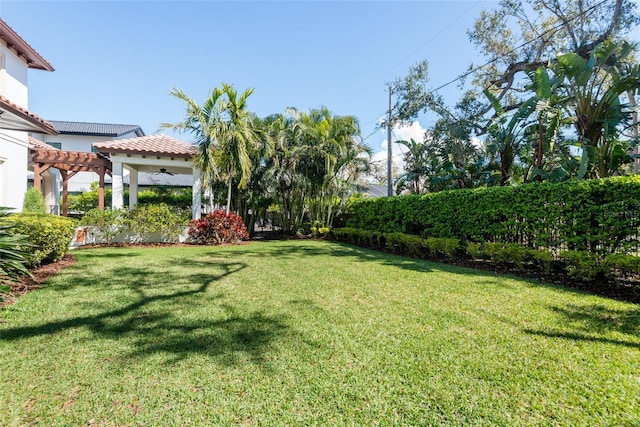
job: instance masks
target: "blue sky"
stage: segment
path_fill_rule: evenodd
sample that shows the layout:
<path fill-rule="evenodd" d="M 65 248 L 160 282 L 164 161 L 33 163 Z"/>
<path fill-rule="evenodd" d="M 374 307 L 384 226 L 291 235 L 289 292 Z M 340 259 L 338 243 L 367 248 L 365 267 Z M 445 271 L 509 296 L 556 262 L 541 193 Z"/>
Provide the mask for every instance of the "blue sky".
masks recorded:
<path fill-rule="evenodd" d="M 388 101 L 385 83 L 405 74 L 408 67 L 425 58 L 429 60 L 431 81 L 437 87 L 463 72 L 472 61 L 479 61 L 465 33 L 482 9 L 496 6 L 494 1 L 435 1 L 265 2 L 75 1 L 69 2 L 0 0 L 0 16 L 56 68 L 54 73 L 32 70 L 29 76 L 30 100 L 29 109 L 45 119 L 140 124 L 148 135 L 157 131 L 160 122 L 178 122 L 182 116 L 183 105 L 167 93 L 176 86 L 198 101 L 205 99 L 209 89 L 226 82 L 241 90 L 252 86 L 255 90 L 249 101 L 249 108 L 260 116 L 283 112 L 289 106 L 304 110 L 325 105 L 335 114 L 358 116 L 366 142 L 375 152 L 382 149 L 386 133 L 374 130 L 376 121 L 387 109 Z M 448 103 L 455 103 L 460 91 L 455 84 L 441 91 Z M 429 118 L 422 118 L 421 126 L 430 125 Z M 411 132 L 420 133 L 420 126 L 415 126 Z M 401 130 L 397 137 L 406 137 Z M 181 138 L 190 141 L 188 134 Z"/>

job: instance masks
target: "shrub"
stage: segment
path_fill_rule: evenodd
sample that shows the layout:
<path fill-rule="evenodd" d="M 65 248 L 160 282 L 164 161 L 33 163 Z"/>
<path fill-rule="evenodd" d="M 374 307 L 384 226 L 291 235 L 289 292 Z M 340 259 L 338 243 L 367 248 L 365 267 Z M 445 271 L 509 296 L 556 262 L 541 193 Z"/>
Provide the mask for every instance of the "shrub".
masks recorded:
<path fill-rule="evenodd" d="M 584 281 L 591 281 L 604 274 L 605 270 L 600 264 L 597 255 L 584 251 L 569 250 L 561 253 L 560 258 L 565 263 L 567 275 L 577 280 Z"/>
<path fill-rule="evenodd" d="M 640 257 L 630 255 L 618 254 L 611 254 L 606 256 L 603 262 L 603 267 L 612 270 L 616 270 L 621 273 L 626 274 L 638 274 L 640 271 Z"/>
<path fill-rule="evenodd" d="M 132 209 L 124 212 L 125 219 L 124 224 L 127 232 L 131 233 L 133 243 L 146 242 L 152 233 L 162 233 L 163 240 L 168 241 L 176 242 L 183 227 L 187 225 L 188 220 L 184 218 L 184 211 L 177 209 L 173 209 L 165 204 L 158 204 L 154 205 L 137 205 Z"/>
<path fill-rule="evenodd" d="M 386 233 L 385 236 L 386 247 L 394 253 L 407 254 L 413 256 L 417 256 L 421 254 L 424 247 L 424 240 L 417 236 L 400 233 Z"/>
<path fill-rule="evenodd" d="M 32 187 L 27 190 L 25 194 L 23 208 L 23 212 L 27 213 L 46 214 L 47 212 L 47 208 L 45 200 L 43 195 L 41 191 L 34 187 Z"/>
<path fill-rule="evenodd" d="M 29 247 L 26 236 L 14 233 L 14 226 L 6 223 L 0 223 L 0 294 L 7 292 L 10 288 L 4 285 L 5 283 L 14 282 L 20 277 L 29 273 L 25 265 L 27 263 L 28 251 L 24 250 Z M 0 219 L 4 219 L 7 214 L 7 208 L 0 208 Z"/>
<path fill-rule="evenodd" d="M 21 213 L 11 215 L 1 220 L 5 223 L 12 226 L 11 232 L 26 236 L 32 247 L 24 248 L 29 252 L 27 266 L 30 267 L 36 267 L 42 264 L 58 261 L 63 258 L 69 249 L 70 244 L 75 232 L 75 221 L 71 219 L 49 214 L 41 215 L 35 214 Z"/>
<path fill-rule="evenodd" d="M 439 258 L 445 258 L 452 259 L 456 258 L 460 249 L 461 249 L 459 241 L 457 239 L 447 238 L 439 238 L 429 237 L 425 239 L 425 246 L 432 257 Z"/>
<path fill-rule="evenodd" d="M 113 210 L 109 209 L 102 210 L 96 209 L 91 209 L 85 213 L 81 220 L 82 225 L 94 226 L 108 245 L 111 242 L 113 238 L 124 231 L 125 215 L 124 210 L 120 209 Z"/>
<path fill-rule="evenodd" d="M 469 256 L 474 260 L 483 258 L 485 254 L 482 248 L 482 244 L 474 242 L 467 242 L 466 251 Z"/>
<path fill-rule="evenodd" d="M 241 217 L 231 211 L 228 215 L 224 210 L 217 210 L 200 219 L 189 222 L 188 238 L 188 242 L 196 244 L 211 244 L 234 243 L 239 241 L 248 239 L 249 235 L 246 227 Z"/>

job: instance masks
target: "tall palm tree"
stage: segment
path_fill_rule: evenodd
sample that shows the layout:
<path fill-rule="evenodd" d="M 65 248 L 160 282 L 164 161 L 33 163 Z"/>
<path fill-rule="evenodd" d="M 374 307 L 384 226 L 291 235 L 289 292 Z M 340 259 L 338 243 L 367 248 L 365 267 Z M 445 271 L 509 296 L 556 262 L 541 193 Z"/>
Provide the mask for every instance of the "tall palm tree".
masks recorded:
<path fill-rule="evenodd" d="M 170 94 L 185 102 L 186 110 L 182 121 L 174 124 L 164 123 L 160 127 L 193 134 L 197 145 L 195 163 L 203 172 L 213 196 L 213 184 L 216 179 L 223 178 L 228 186 L 226 212 L 230 212 L 232 187 L 234 180 L 238 180 L 238 188 L 245 189 L 251 174 L 251 154 L 258 149 L 260 142 L 260 134 L 255 125 L 255 118 L 247 108 L 247 99 L 253 92 L 252 88 L 247 89 L 239 96 L 234 87 L 223 82 L 221 88 L 213 88 L 202 106 L 178 89 L 173 89 Z"/>
<path fill-rule="evenodd" d="M 219 166 L 226 179 L 228 192 L 226 211 L 230 212 L 230 208 L 233 182 L 237 180 L 239 189 L 245 189 L 251 176 L 252 154 L 259 150 L 263 136 L 256 125 L 255 117 L 247 108 L 247 98 L 254 92 L 253 88 L 248 88 L 238 96 L 238 92 L 230 85 L 222 82 L 222 90 L 226 97 L 220 121 L 215 128 L 215 136 L 218 143 L 217 158 Z"/>
<path fill-rule="evenodd" d="M 203 173 L 203 178 L 207 184 L 210 195 L 210 209 L 213 210 L 214 181 L 220 178 L 215 158 L 216 130 L 225 107 L 224 93 L 221 89 L 217 88 L 209 92 L 208 97 L 201 106 L 196 101 L 185 94 L 182 90 L 175 88 L 169 93 L 187 104 L 182 122 L 174 123 L 161 123 L 160 128 L 165 129 L 171 129 L 181 133 L 189 133 L 194 137 L 197 147 L 194 163 Z"/>

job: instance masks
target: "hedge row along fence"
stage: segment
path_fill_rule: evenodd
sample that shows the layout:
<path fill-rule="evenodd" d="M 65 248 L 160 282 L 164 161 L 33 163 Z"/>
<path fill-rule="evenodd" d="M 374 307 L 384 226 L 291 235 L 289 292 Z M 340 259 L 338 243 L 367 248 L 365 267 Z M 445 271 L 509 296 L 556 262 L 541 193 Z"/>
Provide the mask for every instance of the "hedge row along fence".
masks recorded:
<path fill-rule="evenodd" d="M 522 185 L 515 187 L 495 187 L 483 189 L 446 191 L 419 196 L 415 195 L 363 200 L 355 202 L 347 212 L 346 227 L 389 233 L 396 232 L 424 237 L 453 238 L 463 242 L 483 243 L 488 242 L 519 244 L 530 248 L 551 250 L 556 255 L 565 250 L 585 251 L 602 255 L 610 253 L 635 254 L 639 252 L 638 230 L 640 223 L 640 177 L 633 176 L 552 184 L 548 183 Z"/>
<path fill-rule="evenodd" d="M 414 257 L 446 262 L 463 260 L 478 261 L 489 261 L 497 265 L 513 268 L 521 272 L 532 271 L 560 273 L 580 282 L 617 279 L 640 272 L 640 258 L 632 255 L 616 254 L 600 255 L 585 251 L 566 250 L 557 257 L 547 250 L 531 248 L 520 244 L 487 242 L 483 243 L 462 242 L 454 238 L 426 238 L 397 232 L 387 233 L 346 227 L 331 230 L 329 237 L 335 240 L 370 248 Z M 635 296 L 640 299 L 640 292 Z"/>

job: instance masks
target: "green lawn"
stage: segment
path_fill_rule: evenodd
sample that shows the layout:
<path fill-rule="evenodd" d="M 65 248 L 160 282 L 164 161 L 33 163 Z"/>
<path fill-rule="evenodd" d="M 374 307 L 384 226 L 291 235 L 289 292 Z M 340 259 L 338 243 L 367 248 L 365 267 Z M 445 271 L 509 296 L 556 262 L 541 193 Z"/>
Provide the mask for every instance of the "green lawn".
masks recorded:
<path fill-rule="evenodd" d="M 280 241 L 221 247 L 109 248 L 75 251 L 78 262 L 49 281 L 46 286 L 0 312 L 0 425 L 89 426 L 152 425 L 156 426 L 189 425 L 527 425 L 640 425 L 640 307 L 525 280 L 383 254 L 340 244 L 315 241 Z"/>

